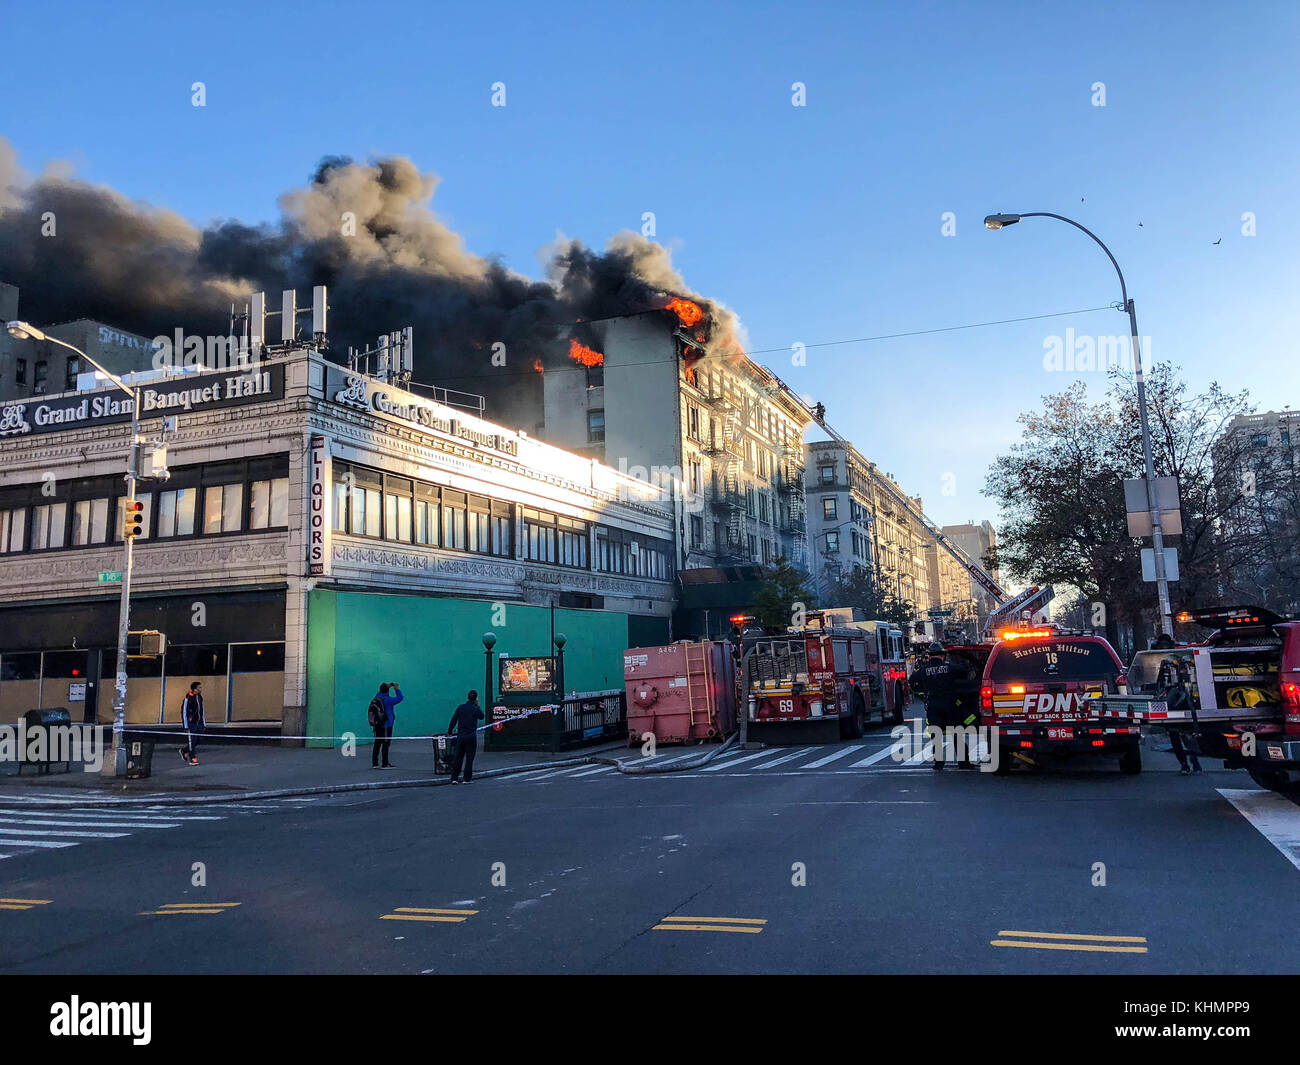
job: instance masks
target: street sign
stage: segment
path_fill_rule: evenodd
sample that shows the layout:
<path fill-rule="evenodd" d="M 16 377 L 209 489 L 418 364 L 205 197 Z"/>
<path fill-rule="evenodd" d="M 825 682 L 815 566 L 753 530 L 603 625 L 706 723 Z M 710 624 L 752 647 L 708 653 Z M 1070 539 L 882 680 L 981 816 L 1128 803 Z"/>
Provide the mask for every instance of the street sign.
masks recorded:
<path fill-rule="evenodd" d="M 1143 581 L 1148 582 L 1156 582 L 1154 548 L 1142 548 L 1141 553 L 1141 562 Z M 1164 548 L 1164 564 L 1166 580 L 1172 582 L 1179 580 L 1179 574 L 1177 552 L 1176 548 Z"/>
<path fill-rule="evenodd" d="M 927 610 L 927 616 L 933 618 L 949 617 L 953 615 L 953 611 L 949 609 L 944 609 L 940 610 Z"/>
<path fill-rule="evenodd" d="M 1149 506 L 1145 478 L 1123 479 L 1129 536 L 1146 537 L 1152 535 Z M 1169 536 L 1180 535 L 1182 531 L 1178 483 L 1175 477 L 1156 477 L 1155 482 L 1156 500 L 1160 513 L 1163 534 Z"/>
<path fill-rule="evenodd" d="M 121 571 L 99 571 L 97 579 L 97 583 L 121 583 L 122 579 L 122 575 Z"/>

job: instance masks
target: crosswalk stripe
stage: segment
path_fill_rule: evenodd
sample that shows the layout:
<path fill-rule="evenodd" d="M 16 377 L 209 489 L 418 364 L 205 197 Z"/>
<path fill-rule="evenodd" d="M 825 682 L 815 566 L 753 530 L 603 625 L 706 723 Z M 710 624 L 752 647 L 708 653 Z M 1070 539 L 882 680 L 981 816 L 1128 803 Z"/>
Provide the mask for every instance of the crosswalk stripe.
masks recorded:
<path fill-rule="evenodd" d="M 773 752 L 770 750 L 765 750 L 750 754 L 742 757 L 730 759 L 720 764 L 714 764 L 703 768 L 701 772 L 714 772 L 730 768 L 739 764 L 761 758 L 770 757 Z"/>
<path fill-rule="evenodd" d="M 561 776 L 574 772 L 577 769 L 581 769 L 586 767 L 566 767 L 559 770 L 550 770 L 534 776 L 528 776 L 527 779 L 531 781 Z"/>
<path fill-rule="evenodd" d="M 1222 796 L 1293 865 L 1300 869 L 1300 810 L 1287 797 L 1273 792 L 1244 789 L 1217 789 Z"/>
<path fill-rule="evenodd" d="M 815 761 L 808 763 L 800 768 L 809 769 L 818 768 L 824 765 L 828 764 L 859 750 L 865 749 L 866 744 L 855 744 L 843 748 Z"/>
<path fill-rule="evenodd" d="M 762 763 L 750 768 L 756 771 L 766 770 L 803 756 L 815 749 L 810 747 L 797 750 L 776 759 L 770 762 Z"/>
<path fill-rule="evenodd" d="M 851 764 L 848 768 L 864 768 L 873 765 L 878 762 L 889 756 L 894 747 L 891 745 L 880 750 L 865 758 Z"/>
<path fill-rule="evenodd" d="M 43 820 L 74 817 L 73 818 L 93 820 L 111 819 L 118 820 L 126 819 L 135 822 L 173 823 L 193 818 L 178 814 L 170 816 L 135 813 L 129 810 L 93 810 L 71 809 L 52 811 L 0 808 L 0 816 L 13 816 Z M 204 820 L 222 819 L 205 817 Z"/>
<path fill-rule="evenodd" d="M 27 840 L 0 838 L 0 846 L 54 848 L 61 848 L 77 846 L 76 842 L 69 841 Z"/>
<path fill-rule="evenodd" d="M 123 832 L 103 832 L 68 830 L 63 828 L 49 830 L 25 829 L 13 828 L 5 826 L 0 831 L 9 836 L 46 836 L 92 838 L 121 838 L 130 834 Z"/>
<path fill-rule="evenodd" d="M 180 827 L 178 822 L 155 822 L 116 822 L 69 820 L 43 820 L 24 817 L 0 817 L 0 825 L 26 825 L 30 826 L 45 825 L 87 828 L 127 828 L 150 829 L 167 829 Z"/>
<path fill-rule="evenodd" d="M 575 777 L 582 777 L 615 771 L 618 768 L 614 766 L 600 766 L 600 767 L 583 772 L 575 774 Z"/>

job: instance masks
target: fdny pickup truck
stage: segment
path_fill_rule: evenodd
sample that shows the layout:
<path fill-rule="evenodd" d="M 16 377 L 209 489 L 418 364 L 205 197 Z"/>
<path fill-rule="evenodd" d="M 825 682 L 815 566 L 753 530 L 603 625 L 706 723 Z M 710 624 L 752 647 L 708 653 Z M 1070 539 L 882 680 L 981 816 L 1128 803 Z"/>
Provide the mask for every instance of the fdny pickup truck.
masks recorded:
<path fill-rule="evenodd" d="M 999 773 L 1009 772 L 1014 761 L 1032 765 L 1040 756 L 1103 755 L 1117 757 L 1120 770 L 1132 774 L 1141 772 L 1140 729 L 1126 708 L 1093 706 L 1092 698 L 1124 692 L 1125 670 L 1110 643 L 1100 636 L 1068 633 L 1052 625 L 1041 624 L 1030 628 L 1011 629 L 1001 632 L 985 666 L 980 696 L 982 725 L 994 729 L 1000 748 Z"/>

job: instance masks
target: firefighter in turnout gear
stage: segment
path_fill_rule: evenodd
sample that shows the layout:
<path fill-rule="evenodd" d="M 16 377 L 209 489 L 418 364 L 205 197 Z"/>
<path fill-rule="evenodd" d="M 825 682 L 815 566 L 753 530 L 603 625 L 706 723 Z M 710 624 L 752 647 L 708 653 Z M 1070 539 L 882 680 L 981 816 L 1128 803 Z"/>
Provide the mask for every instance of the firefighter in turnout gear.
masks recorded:
<path fill-rule="evenodd" d="M 922 670 L 927 716 L 927 724 L 941 730 L 977 724 L 977 706 L 967 695 L 967 672 L 960 662 L 953 662 L 941 643 L 930 643 L 928 650 L 929 657 Z M 944 766 L 946 743 L 935 742 L 932 767 L 940 771 Z M 970 753 L 961 739 L 954 739 L 954 744 L 960 744 L 958 762 L 962 766 L 971 766 Z"/>

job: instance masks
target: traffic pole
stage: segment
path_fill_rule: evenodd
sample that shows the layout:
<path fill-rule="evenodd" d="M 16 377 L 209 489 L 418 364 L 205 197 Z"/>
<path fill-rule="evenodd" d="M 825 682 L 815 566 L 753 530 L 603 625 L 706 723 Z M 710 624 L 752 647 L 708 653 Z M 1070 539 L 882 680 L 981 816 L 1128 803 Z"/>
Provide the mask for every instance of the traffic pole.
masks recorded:
<path fill-rule="evenodd" d="M 124 776 L 126 769 L 126 750 L 123 742 L 127 683 L 127 648 L 130 614 L 130 590 L 132 574 L 134 536 L 127 534 L 126 516 L 134 511 L 138 474 L 140 388 L 132 389 L 132 415 L 130 427 L 130 451 L 126 476 L 127 496 L 121 519 L 124 553 L 119 610 L 113 731 L 109 756 L 104 759 L 101 776 Z"/>

